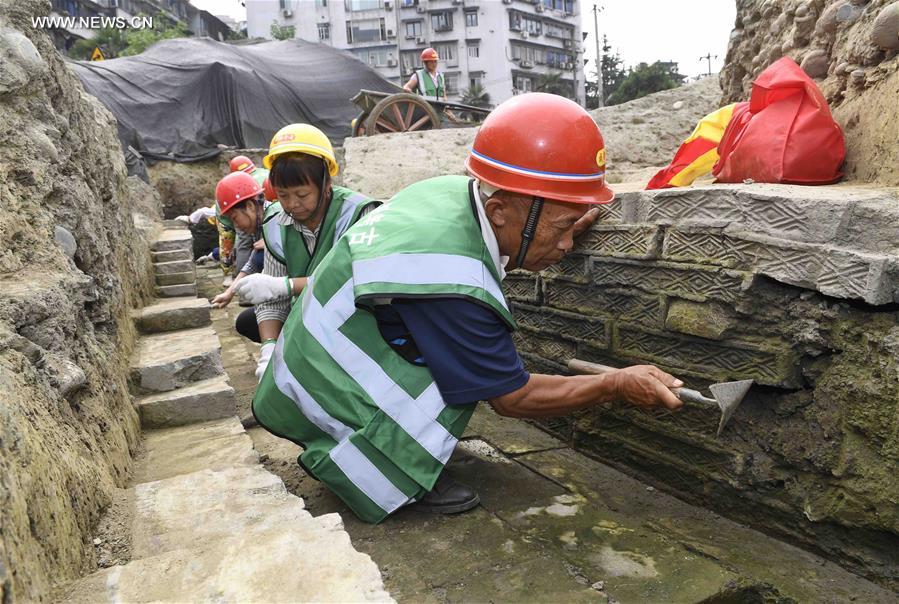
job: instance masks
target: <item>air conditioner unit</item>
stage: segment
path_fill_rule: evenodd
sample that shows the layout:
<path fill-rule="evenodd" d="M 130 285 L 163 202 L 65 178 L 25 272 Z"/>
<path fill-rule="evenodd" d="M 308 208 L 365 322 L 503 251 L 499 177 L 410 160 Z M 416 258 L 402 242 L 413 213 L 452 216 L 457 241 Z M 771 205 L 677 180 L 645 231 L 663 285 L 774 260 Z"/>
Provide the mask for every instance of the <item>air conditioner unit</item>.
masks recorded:
<path fill-rule="evenodd" d="M 416 9 L 418 13 L 425 13 L 426 11 L 425 7 L 421 6 L 417 6 Z"/>
<path fill-rule="evenodd" d="M 396 67 L 398 63 L 397 62 L 395 59 L 388 59 L 387 64 L 388 67 Z"/>
<path fill-rule="evenodd" d="M 572 70 L 574 66 L 573 63 L 569 62 L 563 65 L 563 69 L 568 70 Z"/>
<path fill-rule="evenodd" d="M 416 43 L 419 44 L 425 44 L 426 42 L 425 38 L 423 37 L 417 37 L 416 39 Z"/>
<path fill-rule="evenodd" d="M 533 63 L 529 61 L 524 61 L 524 60 L 519 63 L 521 68 L 528 69 L 533 68 Z"/>
<path fill-rule="evenodd" d="M 573 43 L 573 41 L 571 40 L 566 40 L 563 40 L 563 44 L 564 48 L 569 49 L 572 47 Z"/>
<path fill-rule="evenodd" d="M 282 12 L 284 18 L 292 18 L 293 16 L 293 11 L 290 9 L 285 8 Z"/>
<path fill-rule="evenodd" d="M 521 31 L 520 34 L 522 39 L 528 39 L 530 35 L 528 31 Z"/>
<path fill-rule="evenodd" d="M 390 29 L 389 28 L 386 32 L 388 38 L 392 38 L 396 37 L 395 34 L 394 30 Z"/>
<path fill-rule="evenodd" d="M 536 11 L 540 13 L 544 12 L 545 8 L 543 4 L 537 4 L 535 8 L 536 8 Z"/>
<path fill-rule="evenodd" d="M 383 4 L 385 10 L 389 11 L 393 9 L 393 7 L 390 1 L 389 0 L 385 0 Z"/>

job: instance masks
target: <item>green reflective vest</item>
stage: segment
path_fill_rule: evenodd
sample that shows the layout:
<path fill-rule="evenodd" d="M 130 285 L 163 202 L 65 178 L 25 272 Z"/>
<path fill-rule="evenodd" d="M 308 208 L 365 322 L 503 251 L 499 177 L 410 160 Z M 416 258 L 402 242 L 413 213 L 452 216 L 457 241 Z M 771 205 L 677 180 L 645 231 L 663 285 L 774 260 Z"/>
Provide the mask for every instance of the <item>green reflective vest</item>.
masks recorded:
<path fill-rule="evenodd" d="M 434 81 L 429 74 L 426 69 L 418 69 L 416 73 L 418 84 L 417 90 L 420 95 L 437 100 L 442 100 L 445 95 L 445 86 L 444 75 L 438 71 L 437 76 L 437 83 L 436 87 Z"/>
<path fill-rule="evenodd" d="M 272 433 L 300 444 L 305 449 L 300 459 L 305 469 L 341 498 L 363 520 L 375 523 L 431 490 L 471 417 L 475 404 L 446 406 L 428 368 L 411 364 L 390 347 L 380 333 L 371 307 L 395 297 L 463 297 L 492 309 L 512 330 L 515 325 L 502 293 L 499 273 L 482 237 L 476 207 L 474 181 L 461 176 L 444 176 L 424 181 L 408 187 L 349 229 L 314 271 L 298 303 L 285 324 L 253 402 L 253 412 L 260 424 Z"/>
<path fill-rule="evenodd" d="M 334 186 L 330 205 L 320 226 L 314 250 L 309 250 L 302 235 L 293 225 L 280 225 L 280 217 L 284 214 L 279 202 L 274 203 L 267 208 L 263 220 L 263 236 L 267 250 L 275 258 L 287 267 L 287 273 L 291 278 L 304 277 L 310 274 L 329 251 L 337 239 L 352 225 L 357 221 L 362 211 L 371 204 L 378 203 L 363 195 L 342 187 Z"/>
<path fill-rule="evenodd" d="M 250 174 L 261 188 L 264 184 L 264 181 L 268 178 L 269 174 L 269 170 L 262 168 L 257 168 Z"/>

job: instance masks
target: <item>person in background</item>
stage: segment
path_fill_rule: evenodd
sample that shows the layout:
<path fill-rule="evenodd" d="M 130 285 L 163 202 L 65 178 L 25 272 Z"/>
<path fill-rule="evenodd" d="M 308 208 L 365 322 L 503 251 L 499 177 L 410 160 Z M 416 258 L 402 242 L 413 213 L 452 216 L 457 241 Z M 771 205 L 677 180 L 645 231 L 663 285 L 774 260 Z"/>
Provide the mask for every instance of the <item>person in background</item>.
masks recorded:
<path fill-rule="evenodd" d="M 420 57 L 424 67 L 415 71 L 403 87 L 408 92 L 416 92 L 420 95 L 430 100 L 447 100 L 445 81 L 444 75 L 438 71 L 438 53 L 432 48 L 427 48 L 421 52 Z"/>

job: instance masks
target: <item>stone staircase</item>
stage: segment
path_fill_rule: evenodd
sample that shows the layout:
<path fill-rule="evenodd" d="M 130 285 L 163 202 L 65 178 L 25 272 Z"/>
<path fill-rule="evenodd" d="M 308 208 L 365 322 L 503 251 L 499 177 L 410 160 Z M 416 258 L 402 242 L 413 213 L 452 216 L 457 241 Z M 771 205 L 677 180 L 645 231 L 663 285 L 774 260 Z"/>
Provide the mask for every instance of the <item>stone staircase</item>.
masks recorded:
<path fill-rule="evenodd" d="M 338 513 L 314 517 L 304 509 L 303 500 L 288 493 L 281 479 L 264 469 L 249 437 L 235 414 L 235 395 L 222 364 L 220 340 L 211 326 L 209 302 L 198 298 L 189 231 L 182 228 L 167 228 L 153 245 L 159 301 L 134 313 L 134 320 L 142 334 L 131 362 L 130 386 L 144 431 L 143 449 L 125 499 L 133 503 L 129 540 L 131 560 L 96 572 L 61 589 L 59 599 L 68 602 L 110 602 L 393 601 L 384 590 L 380 572 L 369 556 L 355 551 Z"/>

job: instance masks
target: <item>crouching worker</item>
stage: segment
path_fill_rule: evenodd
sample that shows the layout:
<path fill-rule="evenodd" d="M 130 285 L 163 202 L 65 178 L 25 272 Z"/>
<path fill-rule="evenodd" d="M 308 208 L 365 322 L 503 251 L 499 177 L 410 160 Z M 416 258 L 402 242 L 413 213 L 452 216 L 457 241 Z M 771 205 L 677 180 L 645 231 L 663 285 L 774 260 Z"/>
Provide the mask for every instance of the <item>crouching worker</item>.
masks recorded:
<path fill-rule="evenodd" d="M 255 305 L 255 315 L 262 344 L 257 369 L 257 378 L 262 376 L 282 327 L 291 309 L 291 297 L 301 294 L 306 284 L 306 278 L 318 265 L 343 233 L 361 217 L 380 203 L 361 194 L 332 184 L 332 178 L 338 174 L 339 168 L 329 139 L 318 129 L 308 124 L 292 124 L 281 129 L 272 139 L 268 155 L 263 160 L 264 167 L 269 168 L 269 183 L 278 201 L 266 209 L 262 233 L 266 244 L 263 273 L 246 277 L 235 284 L 235 290 L 243 299 Z"/>
<path fill-rule="evenodd" d="M 222 218 L 231 222 L 239 233 L 251 241 L 262 240 L 261 233 L 265 204 L 263 189 L 252 176 L 242 171 L 235 171 L 222 178 L 216 186 L 217 207 Z M 250 254 L 234 281 L 224 292 L 213 298 L 212 305 L 217 308 L 222 308 L 228 305 L 233 298 L 236 286 L 249 275 L 261 272 L 263 268 L 263 254 L 261 250 Z M 260 340 L 253 309 L 246 309 L 236 319 L 235 328 L 242 335 L 256 342 Z"/>
<path fill-rule="evenodd" d="M 518 96 L 494 109 L 480 128 L 466 164 L 472 178 L 448 175 L 410 185 L 347 231 L 312 274 L 301 297 L 288 318 L 254 398 L 253 411 L 260 426 L 303 447 L 300 463 L 364 520 L 377 523 L 407 504 L 442 513 L 463 512 L 479 504 L 478 494 L 443 471 L 479 400 L 486 400 L 501 415 L 517 417 L 555 417 L 616 399 L 639 406 L 677 408 L 682 405 L 669 389 L 683 384 L 655 367 L 638 365 L 604 375 L 571 376 L 527 374 L 510 335 L 516 327 L 500 286 L 506 270 L 521 268 L 537 272 L 561 261 L 574 245 L 574 236 L 588 229 L 599 213 L 593 206 L 611 201 L 614 193 L 604 183 L 604 143 L 596 123 L 584 109 L 563 97 L 538 93 Z"/>

